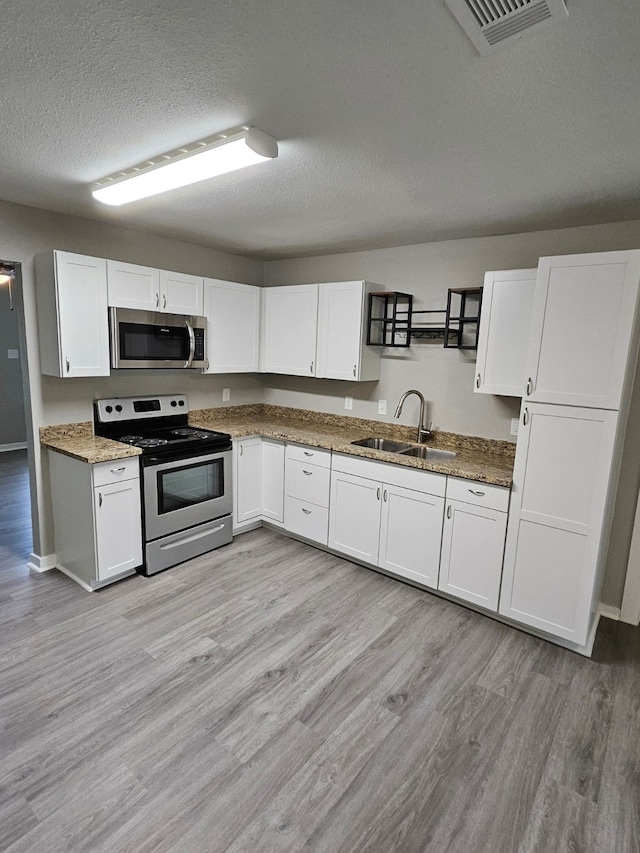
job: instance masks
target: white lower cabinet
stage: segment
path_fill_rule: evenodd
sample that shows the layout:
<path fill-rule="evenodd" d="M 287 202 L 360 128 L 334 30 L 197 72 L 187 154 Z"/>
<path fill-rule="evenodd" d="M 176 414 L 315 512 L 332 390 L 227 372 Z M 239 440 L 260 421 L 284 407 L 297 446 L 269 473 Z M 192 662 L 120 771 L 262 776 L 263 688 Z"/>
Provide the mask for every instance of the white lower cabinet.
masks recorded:
<path fill-rule="evenodd" d="M 57 567 L 89 591 L 133 573 L 142 563 L 142 540 L 139 459 L 135 457 L 92 465 L 50 450 L 49 461 Z"/>
<path fill-rule="evenodd" d="M 290 532 L 323 545 L 327 545 L 328 535 L 328 518 L 331 452 L 326 450 L 298 445 L 289 444 L 286 451 L 284 524 L 286 529 Z"/>
<path fill-rule="evenodd" d="M 284 443 L 256 436 L 237 440 L 233 444 L 234 499 L 233 528 L 237 533 L 246 527 L 254 526 L 264 518 L 277 523 L 283 523 L 284 498 Z"/>
<path fill-rule="evenodd" d="M 505 494 L 505 505 L 503 510 L 477 503 L 449 499 L 450 490 L 448 488 L 444 522 L 439 587 L 442 591 L 492 611 L 497 611 L 502 571 L 507 519 L 508 489 L 501 489 Z M 467 490 L 482 493 L 488 487 L 465 481 Z"/>
<path fill-rule="evenodd" d="M 345 456 L 336 456 L 331 478 L 331 494 L 329 518 L 329 547 L 358 559 L 433 588 L 437 589 L 446 476 Z"/>

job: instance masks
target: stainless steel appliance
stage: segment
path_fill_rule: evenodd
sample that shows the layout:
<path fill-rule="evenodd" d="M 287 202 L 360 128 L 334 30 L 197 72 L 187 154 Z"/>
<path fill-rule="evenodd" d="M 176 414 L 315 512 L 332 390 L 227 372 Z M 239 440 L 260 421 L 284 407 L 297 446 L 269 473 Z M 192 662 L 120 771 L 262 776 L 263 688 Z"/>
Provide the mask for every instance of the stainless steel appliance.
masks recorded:
<path fill-rule="evenodd" d="M 150 575 L 228 543 L 232 540 L 232 517 L 231 438 L 227 433 L 191 428 L 188 423 L 188 400 L 183 394 L 153 397 L 100 399 L 94 403 L 95 434 L 141 447 L 141 477 L 143 505 L 144 562 L 141 573 Z"/>
<path fill-rule="evenodd" d="M 200 368 L 206 367 L 205 338 L 207 321 L 205 317 L 188 316 L 113 307 L 110 312 L 111 367 L 116 368 Z"/>

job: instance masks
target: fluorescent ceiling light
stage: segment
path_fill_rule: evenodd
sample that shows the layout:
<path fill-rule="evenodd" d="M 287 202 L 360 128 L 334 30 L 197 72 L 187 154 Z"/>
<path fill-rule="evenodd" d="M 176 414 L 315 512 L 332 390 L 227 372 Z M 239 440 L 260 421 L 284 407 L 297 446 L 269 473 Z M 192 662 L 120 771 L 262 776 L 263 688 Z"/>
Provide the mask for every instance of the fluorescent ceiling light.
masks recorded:
<path fill-rule="evenodd" d="M 276 140 L 257 128 L 251 127 L 235 132 L 218 135 L 211 139 L 198 142 L 101 180 L 92 192 L 93 197 L 106 204 L 117 206 L 207 179 L 273 158 L 278 156 L 278 146 Z"/>

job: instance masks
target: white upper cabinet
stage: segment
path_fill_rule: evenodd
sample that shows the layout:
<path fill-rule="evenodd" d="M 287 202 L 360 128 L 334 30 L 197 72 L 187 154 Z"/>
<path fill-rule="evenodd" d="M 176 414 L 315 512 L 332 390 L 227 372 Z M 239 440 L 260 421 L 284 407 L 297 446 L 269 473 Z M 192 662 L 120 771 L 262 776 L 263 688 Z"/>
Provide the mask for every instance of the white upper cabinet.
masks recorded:
<path fill-rule="evenodd" d="M 102 259 L 57 251 L 36 256 L 36 280 L 41 366 L 42 373 L 63 378 L 110 375 L 107 299 L 107 278 L 106 261 Z"/>
<path fill-rule="evenodd" d="M 309 285 L 268 287 L 263 289 L 263 325 L 261 370 L 265 372 L 305 376 L 316 376 L 316 348 L 318 297 L 318 284 Z"/>
<path fill-rule="evenodd" d="M 160 271 L 153 268 L 116 261 L 107 260 L 108 286 L 108 302 L 110 306 L 152 311 L 161 311 L 160 286 Z"/>
<path fill-rule="evenodd" d="M 527 377 L 525 363 L 527 352 L 536 279 L 536 269 L 492 271 L 485 273 L 477 355 L 477 364 L 474 391 L 478 393 L 513 396 L 523 396 Z"/>
<path fill-rule="evenodd" d="M 529 347 L 526 364 L 525 394 L 531 401 L 610 409 L 619 409 L 630 355 L 630 344 L 633 331 L 640 274 L 640 251 L 615 252 L 541 258 L 538 269 Z"/>
<path fill-rule="evenodd" d="M 169 272 L 160 270 L 160 295 L 161 299 L 160 310 L 164 312 L 177 314 L 199 316 L 203 316 L 203 278 L 182 273 Z"/>
<path fill-rule="evenodd" d="M 358 381 L 378 380 L 380 373 L 380 348 L 366 346 L 366 302 L 369 289 L 364 281 L 333 282 L 319 284 L 317 362 L 316 376 L 324 378 Z"/>
<path fill-rule="evenodd" d="M 204 282 L 204 315 L 207 319 L 207 352 L 208 364 L 207 373 L 224 373 L 259 372 L 260 296 L 260 287 L 206 278 Z"/>
<path fill-rule="evenodd" d="M 514 480 L 508 525 L 499 613 L 503 615 L 581 646 L 587 644 L 598 601 L 598 580 L 604 555 L 601 543 L 606 541 L 609 520 L 608 495 L 618 413 L 613 411 L 523 402 L 514 472 Z"/>
<path fill-rule="evenodd" d="M 108 302 L 109 306 L 187 315 L 203 315 L 203 278 L 180 273 L 167 272 L 144 266 L 109 260 L 107 264 L 108 282 Z"/>

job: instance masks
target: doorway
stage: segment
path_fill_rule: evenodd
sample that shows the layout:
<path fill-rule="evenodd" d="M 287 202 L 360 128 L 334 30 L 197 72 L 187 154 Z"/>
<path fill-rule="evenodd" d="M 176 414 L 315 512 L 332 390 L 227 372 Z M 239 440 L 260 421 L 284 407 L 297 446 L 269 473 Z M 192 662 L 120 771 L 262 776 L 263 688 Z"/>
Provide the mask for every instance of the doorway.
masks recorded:
<path fill-rule="evenodd" d="M 0 259 L 0 579 L 3 580 L 17 571 L 27 573 L 26 563 L 32 550 L 32 529 L 31 496 L 29 481 L 30 453 L 29 449 L 30 403 L 28 396 L 28 373 L 21 270 L 20 263 Z"/>

